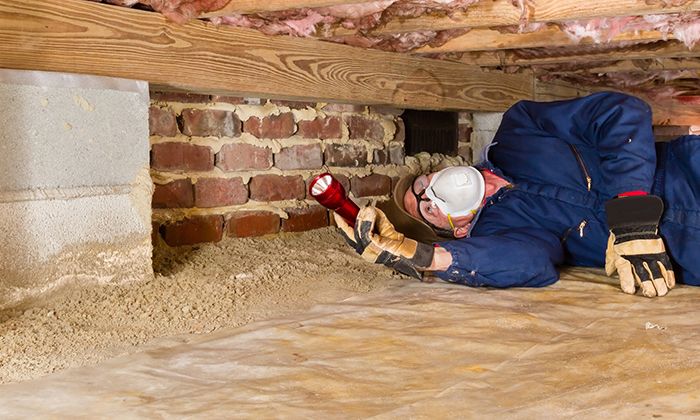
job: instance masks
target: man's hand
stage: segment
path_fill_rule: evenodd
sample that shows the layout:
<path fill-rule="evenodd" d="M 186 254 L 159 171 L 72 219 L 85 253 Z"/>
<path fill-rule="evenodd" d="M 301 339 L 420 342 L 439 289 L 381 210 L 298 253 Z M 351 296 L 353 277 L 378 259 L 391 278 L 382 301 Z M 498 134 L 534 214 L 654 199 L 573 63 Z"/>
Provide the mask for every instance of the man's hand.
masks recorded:
<path fill-rule="evenodd" d="M 359 245 L 359 244 L 355 237 L 355 232 L 353 228 L 346 222 L 344 218 L 337 213 L 333 211 L 333 216 L 336 224 L 339 229 L 341 234 L 346 242 L 361 256 L 364 251 L 364 247 Z"/>
<path fill-rule="evenodd" d="M 606 203 L 606 210 L 610 232 L 606 254 L 606 273 L 611 276 L 617 270 L 620 280 L 621 287 L 624 293 L 634 294 L 637 288 L 641 288 L 642 294 L 647 297 L 664 296 L 675 286 L 675 277 L 670 260 L 666 253 L 662 238 L 658 234 L 658 224 L 663 212 L 663 203 L 660 198 L 653 196 L 629 197 L 617 198 Z"/>
<path fill-rule="evenodd" d="M 335 220 L 346 239 L 365 260 L 374 263 L 380 263 L 392 268 L 404 274 L 420 279 L 422 275 L 419 269 L 425 269 L 432 264 L 434 249 L 431 245 L 424 244 L 408 238 L 396 231 L 391 223 L 382 211 L 373 207 L 365 207 L 359 211 L 354 229 L 349 226 L 341 217 L 335 216 Z"/>
<path fill-rule="evenodd" d="M 402 273 L 422 280 L 422 274 L 418 269 L 425 269 L 431 265 L 435 247 L 407 238 L 396 230 L 382 211 L 373 207 L 365 207 L 358 213 L 355 229 L 355 236 L 365 249 L 361 256 L 366 260 L 375 263 L 381 263 Z"/>

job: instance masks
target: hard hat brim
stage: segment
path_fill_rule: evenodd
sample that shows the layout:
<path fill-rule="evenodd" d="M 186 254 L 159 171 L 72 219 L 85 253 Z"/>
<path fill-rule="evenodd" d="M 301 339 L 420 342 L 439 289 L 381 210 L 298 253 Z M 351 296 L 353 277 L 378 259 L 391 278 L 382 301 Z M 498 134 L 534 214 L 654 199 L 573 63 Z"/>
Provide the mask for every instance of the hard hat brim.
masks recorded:
<path fill-rule="evenodd" d="M 415 177 L 408 175 L 400 178 L 394 186 L 391 199 L 377 204 L 377 207 L 382 210 L 398 232 L 402 233 L 408 237 L 424 243 L 432 243 L 449 239 L 455 239 L 440 236 L 426 223 L 411 216 L 405 209 L 403 203 L 403 199 L 406 192 L 411 187 Z"/>

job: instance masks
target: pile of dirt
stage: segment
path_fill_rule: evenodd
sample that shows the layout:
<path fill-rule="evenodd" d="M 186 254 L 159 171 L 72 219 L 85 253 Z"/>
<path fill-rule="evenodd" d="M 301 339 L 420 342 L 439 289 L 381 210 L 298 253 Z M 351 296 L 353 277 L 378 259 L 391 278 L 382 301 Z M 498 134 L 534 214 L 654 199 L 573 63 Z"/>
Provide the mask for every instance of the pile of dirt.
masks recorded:
<path fill-rule="evenodd" d="M 108 358 L 137 351 L 154 338 L 178 336 L 177 342 L 188 341 L 188 335 L 207 333 L 221 328 L 239 326 L 256 320 L 279 316 L 303 310 L 316 303 L 336 301 L 355 295 L 400 284 L 409 280 L 379 265 L 368 264 L 355 254 L 332 228 L 298 234 L 286 234 L 269 238 L 229 239 L 218 243 L 189 248 L 155 250 L 154 260 L 155 277 L 144 281 L 120 285 L 68 286 L 57 292 L 16 308 L 0 311 L 0 383 L 27 380 L 62 369 L 97 363 Z"/>

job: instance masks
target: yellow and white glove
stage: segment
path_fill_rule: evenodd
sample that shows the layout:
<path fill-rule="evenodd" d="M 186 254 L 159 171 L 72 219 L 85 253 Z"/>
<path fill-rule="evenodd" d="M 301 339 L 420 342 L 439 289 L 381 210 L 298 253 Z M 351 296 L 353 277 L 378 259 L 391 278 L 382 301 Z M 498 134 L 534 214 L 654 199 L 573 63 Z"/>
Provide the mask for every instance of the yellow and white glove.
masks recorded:
<path fill-rule="evenodd" d="M 401 233 L 396 231 L 394 227 L 382 211 L 373 207 L 366 207 L 359 210 L 354 229 L 347 224 L 340 216 L 334 214 L 335 220 L 347 242 L 366 260 L 370 262 L 383 264 L 402 273 L 418 279 L 422 279 L 422 274 L 420 270 L 428 268 L 432 263 L 434 251 L 434 247 L 430 245 L 421 243 L 406 237 Z"/>
<path fill-rule="evenodd" d="M 639 287 L 645 297 L 665 296 L 675 285 L 675 278 L 671 262 L 666 252 L 663 240 L 658 234 L 658 224 L 663 212 L 663 201 L 657 196 L 636 196 L 616 198 L 606 203 L 606 210 L 610 232 L 606 253 L 606 272 L 610 277 L 616 270 L 619 276 L 621 288 L 625 293 L 634 294 Z"/>

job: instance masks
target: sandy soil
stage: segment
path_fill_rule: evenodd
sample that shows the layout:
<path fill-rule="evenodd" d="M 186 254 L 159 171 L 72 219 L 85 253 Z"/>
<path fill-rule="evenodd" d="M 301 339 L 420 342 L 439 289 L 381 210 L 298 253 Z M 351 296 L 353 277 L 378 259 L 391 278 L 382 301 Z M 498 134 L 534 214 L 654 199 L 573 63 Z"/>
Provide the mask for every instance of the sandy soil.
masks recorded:
<path fill-rule="evenodd" d="M 0 311 L 0 383 L 23 381 L 63 369 L 95 363 L 111 357 L 137 351 L 155 338 L 174 336 L 177 342 L 187 341 L 194 334 L 206 333 L 225 327 L 239 326 L 252 321 L 301 311 L 316 303 L 336 301 L 354 295 L 381 289 L 410 280 L 381 266 L 364 263 L 331 228 L 300 234 L 287 234 L 272 238 L 230 239 L 219 243 L 178 250 L 156 249 L 154 259 L 155 277 L 151 280 L 127 284 L 83 287 L 71 286 L 21 307 Z"/>

